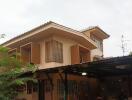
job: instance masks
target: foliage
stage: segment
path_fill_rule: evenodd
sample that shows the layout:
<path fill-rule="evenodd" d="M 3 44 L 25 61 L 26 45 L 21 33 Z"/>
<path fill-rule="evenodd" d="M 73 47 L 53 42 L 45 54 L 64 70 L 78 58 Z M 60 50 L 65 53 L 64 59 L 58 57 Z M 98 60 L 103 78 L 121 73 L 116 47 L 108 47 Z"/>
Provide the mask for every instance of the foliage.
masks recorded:
<path fill-rule="evenodd" d="M 132 52 L 130 52 L 129 55 L 132 56 Z"/>
<path fill-rule="evenodd" d="M 21 77 L 23 74 L 24 73 L 28 71 L 34 71 L 36 69 L 35 66 L 28 64 L 23 63 L 18 60 L 17 57 L 18 55 L 17 54 L 12 56 L 11 57 L 8 53 L 8 49 L 4 47 L 0 47 L 0 100 L 14 100 L 14 99 L 19 93 L 16 88 L 17 87 L 23 85 L 28 81 L 31 80 L 29 81 L 34 81 L 36 80 L 32 77 Z"/>

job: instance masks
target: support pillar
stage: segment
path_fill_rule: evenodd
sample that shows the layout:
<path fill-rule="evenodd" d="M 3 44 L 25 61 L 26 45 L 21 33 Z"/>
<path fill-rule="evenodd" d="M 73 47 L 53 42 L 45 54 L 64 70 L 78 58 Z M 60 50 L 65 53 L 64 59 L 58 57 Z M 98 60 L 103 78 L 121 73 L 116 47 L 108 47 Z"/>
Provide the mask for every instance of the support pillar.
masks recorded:
<path fill-rule="evenodd" d="M 129 74 L 128 76 L 128 86 L 129 96 L 132 96 L 132 92 L 131 83 L 131 78 Z"/>
<path fill-rule="evenodd" d="M 38 80 L 38 100 L 45 100 L 45 89 L 44 80 Z"/>
<path fill-rule="evenodd" d="M 67 72 L 64 73 L 65 78 L 64 81 L 65 79 L 64 84 L 64 100 L 68 100 L 68 83 L 67 76 Z"/>

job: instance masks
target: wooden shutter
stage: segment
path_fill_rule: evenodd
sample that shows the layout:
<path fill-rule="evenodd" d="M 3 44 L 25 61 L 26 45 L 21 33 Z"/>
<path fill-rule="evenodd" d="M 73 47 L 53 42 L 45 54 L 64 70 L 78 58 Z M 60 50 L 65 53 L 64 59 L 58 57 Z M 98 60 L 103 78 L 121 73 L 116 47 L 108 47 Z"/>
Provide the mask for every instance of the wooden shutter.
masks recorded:
<path fill-rule="evenodd" d="M 45 54 L 46 62 L 57 62 L 62 63 L 63 61 L 63 44 L 55 40 L 49 40 L 51 41 L 46 41 L 45 44 Z"/>
<path fill-rule="evenodd" d="M 80 63 L 80 59 L 79 50 L 79 46 L 77 45 L 75 45 L 71 47 L 71 64 L 76 64 Z"/>
<path fill-rule="evenodd" d="M 57 62 L 62 63 L 63 61 L 63 47 L 62 43 L 59 42 L 54 40 L 53 45 L 53 49 L 54 61 Z"/>
<path fill-rule="evenodd" d="M 91 56 L 89 55 L 91 55 L 90 51 L 86 53 L 86 61 L 91 61 Z"/>
<path fill-rule="evenodd" d="M 31 61 L 31 44 L 29 43 L 24 45 L 23 44 L 20 48 L 20 52 L 21 54 L 20 58 L 22 62 L 26 63 L 30 63 Z"/>
<path fill-rule="evenodd" d="M 90 56 L 90 51 L 86 52 L 83 54 L 83 62 L 86 62 L 91 61 Z"/>
<path fill-rule="evenodd" d="M 40 64 L 40 44 L 36 43 L 32 43 L 31 48 L 31 63 L 38 64 Z"/>
<path fill-rule="evenodd" d="M 45 56 L 46 62 L 52 62 L 53 60 L 53 54 L 52 41 L 46 41 L 45 44 Z"/>

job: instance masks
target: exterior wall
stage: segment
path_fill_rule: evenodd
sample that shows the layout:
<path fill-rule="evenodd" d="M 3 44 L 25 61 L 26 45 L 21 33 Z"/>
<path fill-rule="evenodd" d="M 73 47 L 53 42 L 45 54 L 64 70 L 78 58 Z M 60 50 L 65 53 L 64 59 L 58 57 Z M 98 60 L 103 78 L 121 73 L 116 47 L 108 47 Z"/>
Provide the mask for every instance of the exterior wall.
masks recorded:
<path fill-rule="evenodd" d="M 54 36 L 52 37 L 51 37 L 47 39 L 40 41 L 40 47 L 41 51 L 40 49 L 41 53 L 40 52 L 41 56 L 41 63 L 38 65 L 40 69 L 42 69 L 54 67 L 62 66 L 66 65 L 70 65 L 71 63 L 71 46 L 76 45 L 74 44 L 78 44 L 78 43 L 69 39 L 65 39 L 61 37 Z M 63 45 L 63 63 L 49 62 L 50 63 L 45 62 L 45 41 L 51 39 L 52 39 L 52 38 L 62 43 Z"/>
<path fill-rule="evenodd" d="M 94 56 L 98 56 L 102 57 L 103 55 L 103 51 L 102 51 L 98 48 L 96 49 L 91 50 L 91 61 L 93 61 Z M 84 33 L 89 39 L 91 37 L 91 33 L 89 31 L 85 31 Z M 93 36 L 96 37 L 100 42 L 101 40 L 103 44 L 103 40 L 98 38 L 99 37 Z M 96 43 L 95 41 L 96 45 L 98 45 L 97 43 Z M 98 47 L 99 46 L 97 46 L 97 47 Z"/>
<path fill-rule="evenodd" d="M 98 49 L 93 49 L 95 50 L 91 50 L 91 61 L 93 61 L 93 59 L 95 56 L 99 56 L 102 57 L 103 56 L 103 52 L 102 51 Z"/>
<path fill-rule="evenodd" d="M 31 55 L 31 60 L 33 60 L 35 61 L 30 63 L 34 63 L 37 64 L 38 68 L 40 69 L 44 69 L 49 68 L 62 66 L 69 65 L 73 64 L 71 62 L 71 55 L 72 57 L 71 52 L 71 47 L 75 45 L 77 45 L 85 48 L 89 50 L 90 49 L 83 46 L 77 42 L 73 40 L 69 39 L 67 38 L 69 37 L 65 37 L 65 38 L 61 36 L 52 36 L 54 35 L 51 36 L 47 38 L 42 39 L 39 41 L 33 41 L 30 43 L 31 47 L 31 51 L 33 51 Z M 45 55 L 45 42 L 49 40 L 50 40 L 53 39 L 63 44 L 63 61 L 62 63 L 52 62 L 46 62 Z M 24 45 L 25 45 L 24 43 L 23 45 L 19 45 L 21 46 L 16 48 L 20 48 Z M 40 51 L 40 56 L 37 55 L 39 55 L 38 51 L 39 53 Z M 21 54 L 21 49 L 20 52 Z M 91 57 L 90 60 L 92 59 Z M 40 50 L 39 48 L 40 46 Z M 40 57 L 40 61 L 39 59 Z M 76 58 L 76 55 L 75 56 Z M 80 60 L 80 57 L 79 58 Z"/>
<path fill-rule="evenodd" d="M 34 63 L 37 64 L 39 69 L 44 69 L 49 68 L 62 66 L 69 65 L 73 64 L 71 62 L 71 47 L 75 45 L 79 45 L 83 47 L 85 47 L 81 45 L 73 40 L 69 39 L 66 37 L 65 38 L 60 36 L 50 36 L 50 37 L 42 39 L 43 40 L 37 41 L 37 44 L 40 44 L 40 60 L 40 64 Z M 45 57 L 45 41 L 53 39 L 62 43 L 63 45 L 63 61 L 62 63 L 52 62 L 46 62 Z M 95 50 L 91 50 L 90 53 L 91 53 L 90 56 L 90 61 L 92 61 L 94 56 L 96 55 L 101 56 L 102 56 L 103 52 L 102 51 L 98 49 L 93 49 Z M 39 58 L 33 58 L 34 60 L 36 59 L 38 60 Z M 35 49 L 38 47 L 34 48 Z M 87 49 L 89 49 L 88 47 Z"/>
<path fill-rule="evenodd" d="M 93 58 L 96 56 L 103 57 L 103 40 L 99 39 L 96 37 L 98 40 L 98 41 L 102 42 L 102 47 L 101 45 L 95 42 L 97 46 L 97 49 L 91 50 L 91 58 L 93 62 Z M 100 46 L 99 46 L 99 45 L 100 45 Z M 101 48 L 100 47 L 101 46 Z"/>

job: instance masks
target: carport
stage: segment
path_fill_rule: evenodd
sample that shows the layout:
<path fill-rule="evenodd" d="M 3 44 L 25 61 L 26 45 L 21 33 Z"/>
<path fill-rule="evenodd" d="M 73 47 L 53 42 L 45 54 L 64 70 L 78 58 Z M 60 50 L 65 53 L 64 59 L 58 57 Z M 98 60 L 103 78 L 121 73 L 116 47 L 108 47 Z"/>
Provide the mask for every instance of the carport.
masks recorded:
<path fill-rule="evenodd" d="M 120 57 L 115 57 L 101 60 L 97 61 L 89 62 L 78 64 L 64 66 L 53 68 L 38 70 L 37 73 L 40 74 L 46 74 L 48 79 L 50 80 L 51 84 L 53 84 L 52 81 L 52 80 L 49 76 L 50 73 L 57 73 L 61 76 L 60 77 L 64 84 L 64 100 L 68 100 L 68 82 L 67 75 L 77 75 L 85 77 L 93 77 L 99 79 L 100 81 L 104 81 L 102 80 L 107 79 L 113 77 L 118 77 L 117 80 L 117 81 L 122 82 L 124 81 L 119 80 L 123 75 L 123 77 L 127 77 L 128 93 L 129 91 L 128 96 L 131 96 L 132 94 L 132 56 L 124 56 Z M 37 100 L 45 100 L 45 98 L 42 92 L 44 92 L 41 87 L 42 81 L 40 80 L 37 82 L 39 83 L 38 86 L 39 89 L 38 94 L 39 99 Z M 63 78 L 60 73 L 61 73 L 65 76 Z M 43 87 L 44 89 L 44 84 Z"/>

